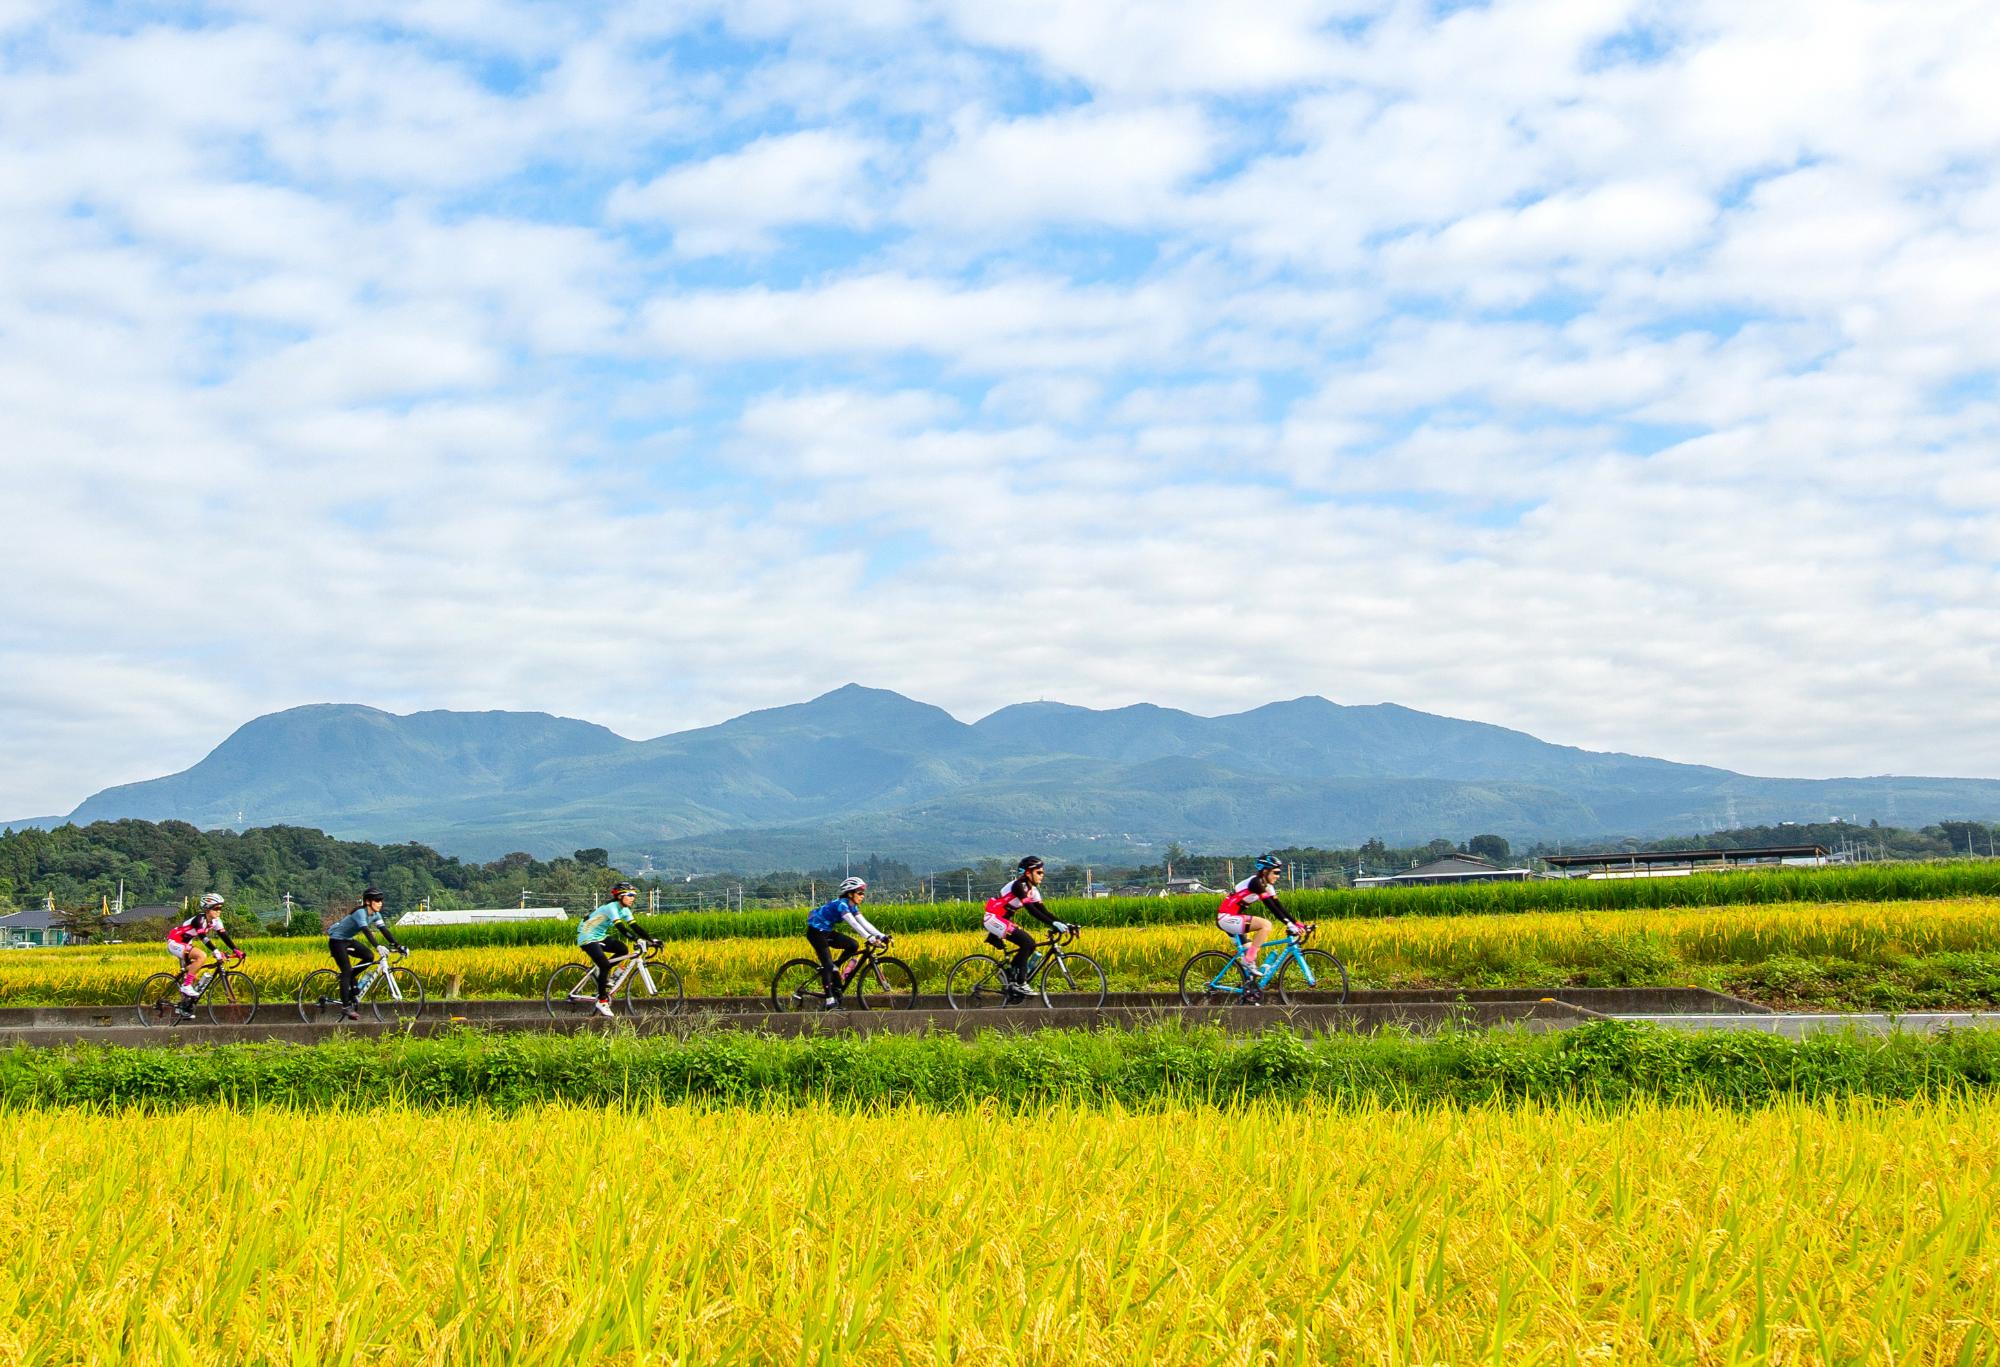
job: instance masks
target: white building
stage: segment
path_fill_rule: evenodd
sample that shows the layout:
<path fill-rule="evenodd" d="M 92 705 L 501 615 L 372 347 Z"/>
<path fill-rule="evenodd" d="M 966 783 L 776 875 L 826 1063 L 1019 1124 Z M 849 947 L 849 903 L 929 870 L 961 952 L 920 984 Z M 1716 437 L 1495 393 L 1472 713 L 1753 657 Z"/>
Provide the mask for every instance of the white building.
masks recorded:
<path fill-rule="evenodd" d="M 566 911 L 559 907 L 510 907 L 493 909 L 419 910 L 407 913 L 394 923 L 399 928 L 450 925 L 484 924 L 569 919 Z"/>

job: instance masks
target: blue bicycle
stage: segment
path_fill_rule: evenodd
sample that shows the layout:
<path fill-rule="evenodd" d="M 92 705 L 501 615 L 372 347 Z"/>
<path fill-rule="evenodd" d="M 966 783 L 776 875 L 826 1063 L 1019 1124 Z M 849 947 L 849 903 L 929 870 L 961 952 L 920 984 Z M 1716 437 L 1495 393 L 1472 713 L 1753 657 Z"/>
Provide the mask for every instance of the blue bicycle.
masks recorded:
<path fill-rule="evenodd" d="M 1288 936 L 1265 944 L 1256 973 L 1244 969 L 1240 956 L 1245 940 L 1233 936 L 1238 950 L 1233 954 L 1211 949 L 1195 954 L 1183 968 L 1178 982 L 1183 1005 L 1216 1006 L 1234 1004 L 1260 1005 L 1267 989 L 1274 992 L 1279 1002 L 1290 1004 L 1299 993 L 1324 993 L 1334 1003 L 1346 1002 L 1349 991 L 1348 974 L 1342 961 L 1327 951 L 1306 948 L 1317 928 L 1306 924 L 1298 936 Z"/>

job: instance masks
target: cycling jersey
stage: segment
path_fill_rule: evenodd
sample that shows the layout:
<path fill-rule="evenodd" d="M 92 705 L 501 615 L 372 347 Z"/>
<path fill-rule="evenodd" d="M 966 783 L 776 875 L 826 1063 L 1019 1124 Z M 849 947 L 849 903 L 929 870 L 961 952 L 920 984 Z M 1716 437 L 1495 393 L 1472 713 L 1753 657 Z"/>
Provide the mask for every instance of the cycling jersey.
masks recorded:
<path fill-rule="evenodd" d="M 576 944 L 580 947 L 601 942 L 610 937 L 612 931 L 619 922 L 636 927 L 636 920 L 630 910 L 617 899 L 599 906 L 579 923 Z"/>
<path fill-rule="evenodd" d="M 380 913 L 370 911 L 364 903 L 329 927 L 327 933 L 330 938 L 341 939 L 356 939 L 371 926 L 387 934 L 387 927 Z"/>
<path fill-rule="evenodd" d="M 844 924 L 850 925 L 867 937 L 874 939 L 882 938 L 882 934 L 860 914 L 858 907 L 843 897 L 837 897 L 813 910 L 809 915 L 807 925 L 809 930 L 824 934 L 838 929 Z"/>
<path fill-rule="evenodd" d="M 206 937 L 209 933 L 223 933 L 224 927 L 219 915 L 199 911 L 169 929 L 167 937 L 171 943 L 186 945 L 191 938 L 198 936 Z"/>
<path fill-rule="evenodd" d="M 1280 919 L 1290 920 L 1274 890 L 1258 888 L 1258 877 L 1254 875 L 1237 884 L 1234 890 L 1226 896 L 1218 911 L 1218 916 L 1247 916 L 1266 912 Z"/>
<path fill-rule="evenodd" d="M 1012 880 L 984 904 L 985 915 L 1003 922 L 1008 930 L 1012 930 L 1016 914 L 1025 909 L 1051 927 L 1055 924 L 1055 918 L 1047 912 L 1038 888 L 1028 883 L 1024 875 Z"/>

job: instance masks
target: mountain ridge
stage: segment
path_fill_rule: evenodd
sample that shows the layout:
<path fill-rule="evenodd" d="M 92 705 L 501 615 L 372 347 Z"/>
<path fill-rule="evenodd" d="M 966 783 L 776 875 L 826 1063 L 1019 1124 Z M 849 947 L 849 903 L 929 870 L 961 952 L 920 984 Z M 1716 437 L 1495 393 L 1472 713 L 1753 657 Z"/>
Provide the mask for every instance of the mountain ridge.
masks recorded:
<path fill-rule="evenodd" d="M 2000 780 L 1879 776 L 1863 779 L 1770 779 L 1636 755 L 1555 744 L 1509 728 L 1382 703 L 1350 707 L 1310 694 L 1212 718 L 1148 703 L 1101 710 L 1045 701 L 1010 704 L 972 722 L 892 691 L 850 684 L 802 702 L 748 712 L 713 725 L 634 741 L 591 722 L 536 712 L 431 710 L 400 715 L 359 704 L 312 704 L 252 718 L 186 771 L 93 793 L 68 819 L 180 819 L 206 826 L 308 824 L 351 839 L 418 840 L 464 857 L 491 858 L 520 848 L 540 856 L 593 846 L 690 863 L 729 856 L 745 872 L 791 864 L 800 850 L 852 847 L 917 861 L 952 861 L 1032 846 L 1055 858 L 1088 857 L 1113 845 L 1148 851 L 1176 840 L 1195 848 L 1465 837 L 1488 831 L 1521 841 L 1664 835 L 1743 822 L 1820 819 L 1832 814 L 1899 824 L 2000 812 Z"/>

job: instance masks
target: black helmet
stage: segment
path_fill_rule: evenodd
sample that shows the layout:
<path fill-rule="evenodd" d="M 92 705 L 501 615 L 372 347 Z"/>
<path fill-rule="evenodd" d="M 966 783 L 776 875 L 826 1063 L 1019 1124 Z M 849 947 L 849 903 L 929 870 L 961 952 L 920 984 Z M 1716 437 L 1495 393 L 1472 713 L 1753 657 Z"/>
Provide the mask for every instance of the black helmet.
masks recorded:
<path fill-rule="evenodd" d="M 1044 868 L 1044 862 L 1040 857 L 1031 855 L 1019 860 L 1018 869 L 1023 872 L 1038 870 Z"/>
<path fill-rule="evenodd" d="M 620 882 L 613 885 L 609 894 L 613 899 L 628 894 L 636 894 L 639 890 L 635 885 L 624 882 Z"/>
<path fill-rule="evenodd" d="M 362 893 L 362 901 L 366 902 L 373 901 L 381 901 L 385 900 L 384 895 L 381 891 L 373 887 L 369 887 Z"/>

